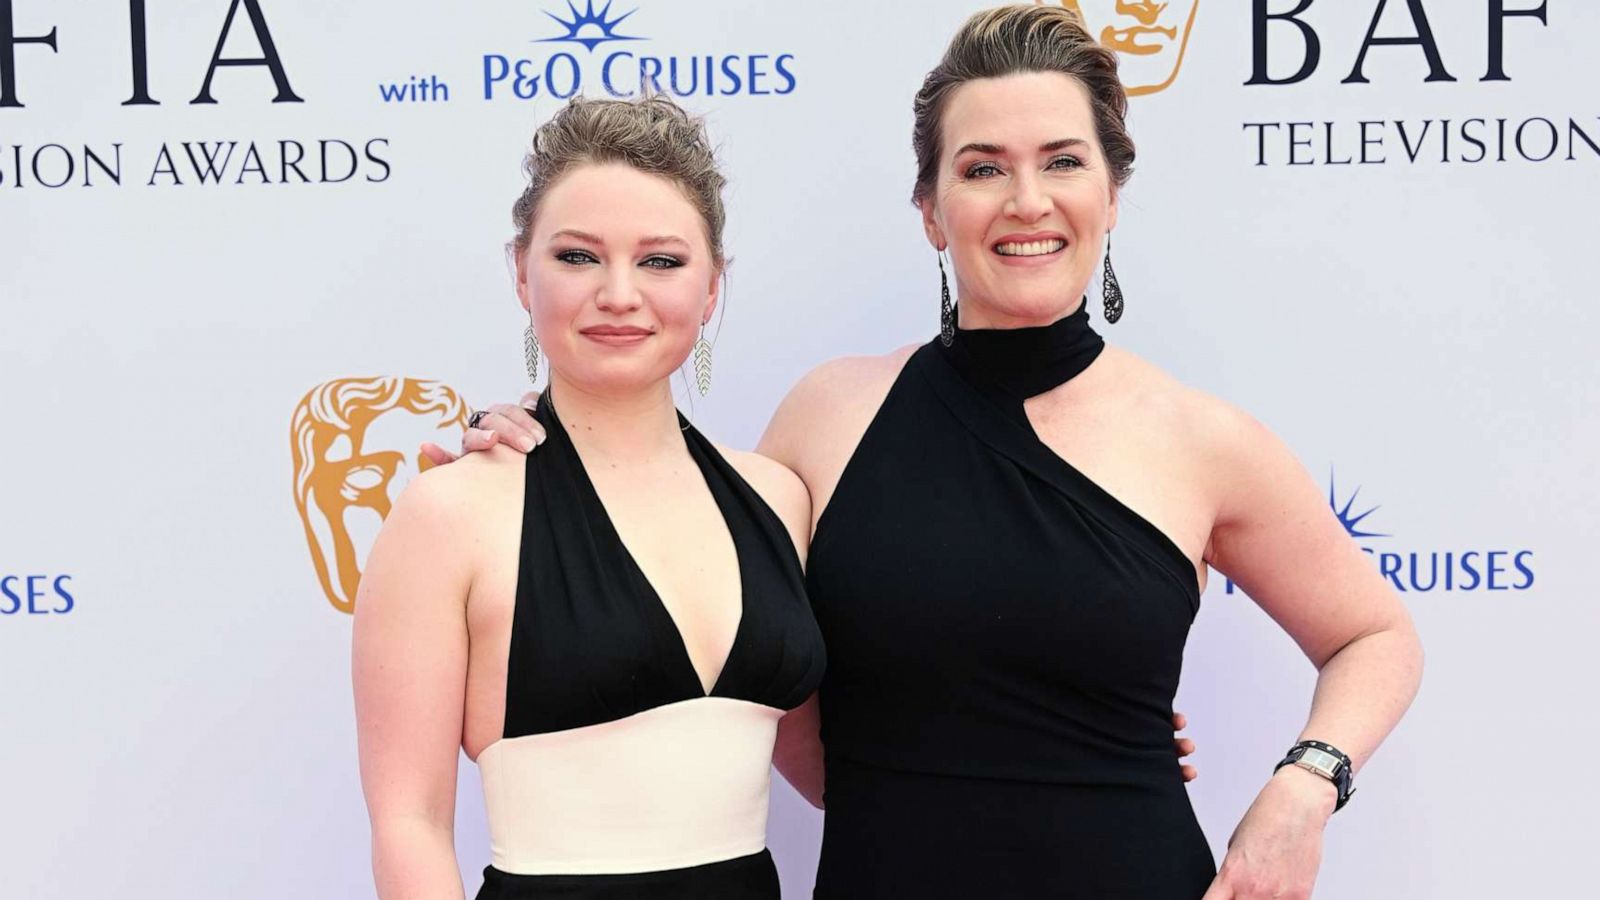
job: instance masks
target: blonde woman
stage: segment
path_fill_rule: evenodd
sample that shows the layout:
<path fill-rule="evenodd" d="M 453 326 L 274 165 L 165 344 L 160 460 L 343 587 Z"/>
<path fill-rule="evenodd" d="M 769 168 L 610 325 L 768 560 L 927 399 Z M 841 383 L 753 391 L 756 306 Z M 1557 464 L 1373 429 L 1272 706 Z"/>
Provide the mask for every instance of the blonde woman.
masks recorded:
<path fill-rule="evenodd" d="M 779 724 L 812 694 L 822 675 L 825 653 L 804 592 L 801 557 L 811 520 L 807 492 L 796 476 L 770 459 L 717 448 L 676 413 L 669 384 L 716 307 L 723 264 L 722 181 L 701 126 L 666 99 L 574 101 L 539 129 L 525 164 L 531 182 L 514 207 L 517 292 L 527 312 L 530 374 L 547 357 L 550 385 L 534 416 L 549 436 L 541 452 L 527 457 L 502 449 L 420 475 L 399 498 L 370 553 L 355 611 L 354 670 L 362 779 L 371 818 L 374 875 L 381 898 L 445 898 L 463 895 L 452 835 L 458 751 L 463 750 L 481 767 L 493 854 L 479 898 L 703 898 L 777 900 L 780 890 L 765 838 L 769 773 Z"/>

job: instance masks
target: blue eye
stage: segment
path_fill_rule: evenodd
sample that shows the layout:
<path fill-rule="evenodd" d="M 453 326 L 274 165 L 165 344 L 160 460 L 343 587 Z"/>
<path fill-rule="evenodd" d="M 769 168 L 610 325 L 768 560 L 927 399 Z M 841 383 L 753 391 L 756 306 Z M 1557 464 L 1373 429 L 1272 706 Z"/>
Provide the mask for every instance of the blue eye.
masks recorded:
<path fill-rule="evenodd" d="M 642 262 L 641 264 L 651 268 L 664 269 L 671 269 L 680 267 L 684 265 L 683 261 L 671 256 L 661 255 L 649 257 Z"/>
<path fill-rule="evenodd" d="M 1050 162 L 1049 168 L 1064 168 L 1071 169 L 1084 167 L 1085 163 L 1078 157 L 1069 155 L 1065 155 L 1056 158 Z"/>
<path fill-rule="evenodd" d="M 586 251 L 580 250 L 569 250 L 556 254 L 556 258 L 565 263 L 572 265 L 581 265 L 591 263 L 597 263 L 598 261 L 594 256 Z"/>
<path fill-rule="evenodd" d="M 983 162 L 974 164 L 967 169 L 965 173 L 965 178 L 985 178 L 1000 174 L 1000 168 L 992 163 Z"/>

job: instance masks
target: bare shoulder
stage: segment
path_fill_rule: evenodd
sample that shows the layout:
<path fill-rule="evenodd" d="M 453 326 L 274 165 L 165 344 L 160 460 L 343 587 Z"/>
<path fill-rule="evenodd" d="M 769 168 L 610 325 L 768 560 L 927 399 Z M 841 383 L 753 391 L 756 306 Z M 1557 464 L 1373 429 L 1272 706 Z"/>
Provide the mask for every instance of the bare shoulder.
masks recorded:
<path fill-rule="evenodd" d="M 799 503 L 808 507 L 809 501 L 804 483 L 792 470 L 777 461 L 758 453 L 731 449 L 718 444 L 717 448 L 735 470 L 775 509 L 781 504 L 786 507 Z"/>
<path fill-rule="evenodd" d="M 509 490 L 520 483 L 526 456 L 503 446 L 497 445 L 487 451 L 473 453 L 449 465 L 436 466 L 414 477 L 397 499 L 390 519 L 400 516 L 402 521 L 416 520 L 430 528 L 446 531 L 452 536 L 464 535 L 476 521 L 483 521 L 485 509 L 509 496 L 521 497 L 520 493 Z"/>
<path fill-rule="evenodd" d="M 790 532 L 798 548 L 803 548 L 808 539 L 811 516 L 810 496 L 803 481 L 788 467 L 759 453 L 735 450 L 717 444 L 717 449 L 735 470 L 756 492 L 778 516 Z"/>
<path fill-rule="evenodd" d="M 835 443 L 854 447 L 918 345 L 909 345 L 887 354 L 837 358 L 821 364 L 802 377 L 781 402 L 757 450 L 790 467 L 809 483 L 808 469 L 817 450 L 829 455 Z"/>
<path fill-rule="evenodd" d="M 1215 462 L 1273 439 L 1269 431 L 1252 416 L 1233 404 L 1205 391 L 1186 385 L 1154 364 L 1124 349 L 1108 346 L 1104 354 L 1107 367 L 1100 375 L 1104 383 L 1114 388 L 1106 393 L 1116 395 L 1116 402 L 1139 412 L 1146 421 L 1160 423 L 1185 444 L 1188 449 Z"/>

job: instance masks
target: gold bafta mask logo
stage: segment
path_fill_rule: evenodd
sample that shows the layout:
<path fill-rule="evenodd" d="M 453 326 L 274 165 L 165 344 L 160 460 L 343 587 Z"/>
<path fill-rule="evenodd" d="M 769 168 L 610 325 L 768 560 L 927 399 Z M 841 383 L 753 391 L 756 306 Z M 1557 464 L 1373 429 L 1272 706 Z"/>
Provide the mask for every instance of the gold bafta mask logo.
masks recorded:
<path fill-rule="evenodd" d="M 1059 0 L 1060 5 L 1079 14 L 1088 30 L 1102 45 L 1119 53 L 1121 79 L 1131 97 L 1159 92 L 1170 86 L 1177 78 L 1183 62 L 1200 0 L 1177 0 L 1173 2 L 1161 2 L 1117 0 Z M 1039 5 L 1048 0 L 1034 0 Z"/>
<path fill-rule="evenodd" d="M 408 478 L 431 466 L 416 450 L 421 439 L 440 429 L 464 428 L 468 411 L 458 392 L 440 382 L 400 377 L 333 379 L 310 390 L 294 409 L 291 426 L 295 502 L 303 524 L 312 559 L 327 599 L 340 611 L 352 613 L 366 550 Z"/>

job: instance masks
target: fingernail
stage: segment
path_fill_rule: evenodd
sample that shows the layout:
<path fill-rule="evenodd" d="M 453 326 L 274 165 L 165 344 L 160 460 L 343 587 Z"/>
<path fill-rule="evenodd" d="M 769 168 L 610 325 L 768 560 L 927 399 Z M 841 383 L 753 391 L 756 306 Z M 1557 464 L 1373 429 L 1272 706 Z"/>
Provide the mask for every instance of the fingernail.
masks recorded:
<path fill-rule="evenodd" d="M 530 451 L 536 446 L 536 442 L 532 437 L 524 436 L 518 439 L 518 447 L 524 452 Z"/>

